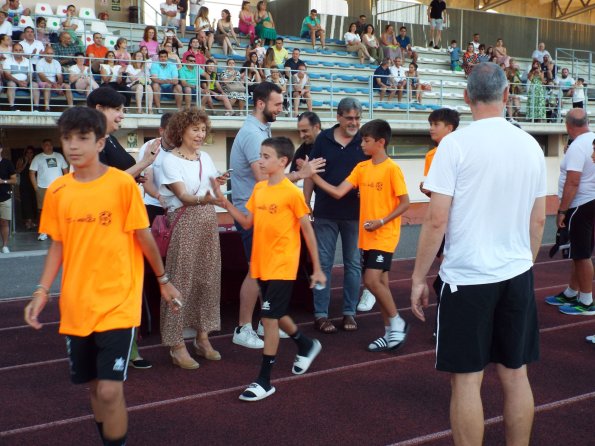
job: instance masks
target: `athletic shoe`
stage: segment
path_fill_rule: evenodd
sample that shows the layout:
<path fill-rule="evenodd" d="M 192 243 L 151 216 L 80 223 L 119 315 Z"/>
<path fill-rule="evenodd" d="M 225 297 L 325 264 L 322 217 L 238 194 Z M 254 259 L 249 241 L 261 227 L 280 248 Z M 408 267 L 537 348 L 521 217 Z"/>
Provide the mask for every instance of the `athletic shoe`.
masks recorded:
<path fill-rule="evenodd" d="M 10 251 L 8 247 L 7 246 L 3 246 L 1 250 L 1 251 L 3 254 L 7 254 L 11 252 Z"/>
<path fill-rule="evenodd" d="M 129 365 L 136 369 L 148 369 L 152 368 L 152 364 L 148 361 L 139 356 L 135 359 L 129 361 Z"/>
<path fill-rule="evenodd" d="M 365 289 L 364 289 L 360 298 L 360 300 L 357 306 L 357 311 L 365 312 L 366 311 L 370 311 L 373 307 L 376 301 L 375 297 L 369 290 Z"/>
<path fill-rule="evenodd" d="M 564 314 L 573 315 L 591 316 L 595 315 L 595 305 L 593 302 L 589 305 L 585 305 L 579 301 L 573 305 L 564 305 L 559 307 L 559 311 Z"/>
<path fill-rule="evenodd" d="M 557 306 L 569 305 L 573 305 L 577 303 L 577 296 L 573 297 L 567 297 L 563 291 L 558 294 L 553 296 L 549 296 L 545 298 L 545 302 L 550 305 Z"/>
<path fill-rule="evenodd" d="M 251 324 L 247 324 L 242 327 L 237 327 L 234 331 L 233 339 L 233 343 L 242 346 L 249 348 L 256 349 L 262 349 L 264 346 L 264 342 L 258 336 L 256 332 L 252 328 Z"/>
<path fill-rule="evenodd" d="M 40 233 L 37 239 L 40 241 L 44 241 L 47 240 L 48 236 L 48 235 L 44 233 Z"/>
<path fill-rule="evenodd" d="M 586 339 L 586 342 L 593 344 L 595 344 L 595 335 L 590 335 L 592 336 L 588 336 L 584 339 Z"/>
<path fill-rule="evenodd" d="M 264 328 L 260 320 L 259 322 L 256 333 L 258 334 L 256 335 L 263 337 L 264 335 Z M 287 339 L 290 337 L 287 333 L 280 329 L 279 330 L 279 337 L 282 339 Z"/>
<path fill-rule="evenodd" d="M 271 388 L 267 391 L 259 384 L 255 382 L 249 385 L 239 397 L 240 400 L 249 402 L 253 402 L 261 400 L 266 398 L 271 395 L 276 391 L 275 387 L 271 386 Z"/>

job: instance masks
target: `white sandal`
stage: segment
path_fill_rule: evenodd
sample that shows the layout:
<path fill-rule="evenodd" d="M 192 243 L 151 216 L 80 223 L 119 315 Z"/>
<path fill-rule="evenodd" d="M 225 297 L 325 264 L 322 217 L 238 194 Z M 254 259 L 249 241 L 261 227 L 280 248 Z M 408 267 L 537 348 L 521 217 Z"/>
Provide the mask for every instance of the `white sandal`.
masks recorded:
<path fill-rule="evenodd" d="M 313 339 L 313 345 L 306 356 L 295 355 L 294 364 L 292 368 L 292 373 L 296 375 L 300 375 L 306 373 L 313 361 L 315 359 L 322 349 L 321 344 L 317 339 Z"/>
<path fill-rule="evenodd" d="M 266 398 L 275 393 L 276 389 L 272 386 L 267 392 L 259 383 L 254 382 L 249 385 L 239 397 L 240 400 L 250 402 L 258 401 Z"/>

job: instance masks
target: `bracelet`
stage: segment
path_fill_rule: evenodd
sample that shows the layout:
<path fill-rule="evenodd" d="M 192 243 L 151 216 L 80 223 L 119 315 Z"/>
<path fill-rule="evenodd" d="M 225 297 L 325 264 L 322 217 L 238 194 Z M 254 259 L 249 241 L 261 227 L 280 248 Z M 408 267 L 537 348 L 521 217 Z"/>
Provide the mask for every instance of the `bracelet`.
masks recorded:
<path fill-rule="evenodd" d="M 160 285 L 164 285 L 170 282 L 170 279 L 166 272 L 161 276 L 157 277 L 157 280 Z"/>
<path fill-rule="evenodd" d="M 46 293 L 44 294 L 49 294 L 49 289 L 43 285 L 41 284 L 37 284 L 35 288 L 36 291 L 40 289 L 44 291 Z"/>
<path fill-rule="evenodd" d="M 384 219 L 381 218 L 380 220 L 381 226 L 384 226 L 385 222 L 384 224 Z"/>
<path fill-rule="evenodd" d="M 556 212 L 560 215 L 567 215 L 568 211 L 569 210 L 558 210 L 558 212 Z"/>

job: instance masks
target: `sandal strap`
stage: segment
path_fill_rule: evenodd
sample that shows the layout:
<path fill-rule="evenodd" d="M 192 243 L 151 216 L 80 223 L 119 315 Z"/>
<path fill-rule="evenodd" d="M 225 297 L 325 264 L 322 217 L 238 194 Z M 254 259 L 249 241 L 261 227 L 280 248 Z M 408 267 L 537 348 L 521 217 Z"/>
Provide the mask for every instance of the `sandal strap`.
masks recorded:
<path fill-rule="evenodd" d="M 388 347 L 388 345 L 387 340 L 383 337 L 381 337 L 372 342 L 372 344 L 373 344 L 379 348 L 384 348 Z"/>

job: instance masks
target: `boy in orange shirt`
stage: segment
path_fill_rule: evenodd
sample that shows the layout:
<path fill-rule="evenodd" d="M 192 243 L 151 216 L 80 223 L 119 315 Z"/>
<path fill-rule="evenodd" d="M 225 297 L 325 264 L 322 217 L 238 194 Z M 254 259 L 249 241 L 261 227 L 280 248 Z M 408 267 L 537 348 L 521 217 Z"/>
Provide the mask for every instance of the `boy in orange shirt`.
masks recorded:
<path fill-rule="evenodd" d="M 379 303 L 385 326 L 385 334 L 368 345 L 368 351 L 375 352 L 397 349 L 405 342 L 409 326 L 399 315 L 388 284 L 388 272 L 391 268 L 392 258 L 400 237 L 401 216 L 409 206 L 409 199 L 403 175 L 400 168 L 386 153 L 386 148 L 390 142 L 392 131 L 387 121 L 377 119 L 364 124 L 360 130 L 362 137 L 362 150 L 372 158 L 356 165 L 350 175 L 339 186 L 332 186 L 317 175 L 311 176 L 315 184 L 338 200 L 354 188 L 360 188 L 360 228 L 358 244 L 363 253 L 364 284 L 374 295 Z"/>
<path fill-rule="evenodd" d="M 65 335 L 70 364 L 71 381 L 76 384 L 89 383 L 92 408 L 99 433 L 104 445 L 114 446 L 126 444 L 127 428 L 127 414 L 123 390 L 135 327 L 140 325 L 144 254 L 157 277 L 162 298 L 175 308 L 181 305 L 178 292 L 165 273 L 159 252 L 148 227 L 148 217 L 138 188 L 133 178 L 126 173 L 102 164 L 99 160 L 99 154 L 105 145 L 106 117 L 97 110 L 85 107 L 74 107 L 63 113 L 58 122 L 64 154 L 75 171 L 59 178 L 51 184 L 45 197 L 40 226 L 41 231 L 50 235 L 52 239 L 40 281 L 29 304 L 25 307 L 25 321 L 34 328 L 40 329 L 39 315 L 49 300 L 49 289 L 63 264 L 63 272 L 59 305 L 61 317 L 59 332 Z"/>
<path fill-rule="evenodd" d="M 257 183 L 246 205 L 249 214 L 245 215 L 231 204 L 223 195 L 217 182 L 212 179 L 212 188 L 221 204 L 245 230 L 254 226 L 253 245 L 250 264 L 250 275 L 258 280 L 262 296 L 261 316 L 264 329 L 264 345 L 262 363 L 258 378 L 238 398 L 244 401 L 258 401 L 273 394 L 276 390 L 270 383 L 270 376 L 279 344 L 279 327 L 297 343 L 298 353 L 295 358 L 292 372 L 297 375 L 305 373 L 321 350 L 321 343 L 317 340 L 308 338 L 300 332 L 287 311 L 299 263 L 300 247 L 300 227 L 313 264 L 313 273 L 311 277 L 311 286 L 325 287 L 326 278 L 320 267 L 316 240 L 309 218 L 309 210 L 302 192 L 286 178 L 284 171 L 291 162 L 295 151 L 292 141 L 285 137 L 266 138 L 262 143 L 259 167 L 262 173 L 268 175 L 268 179 Z"/>

